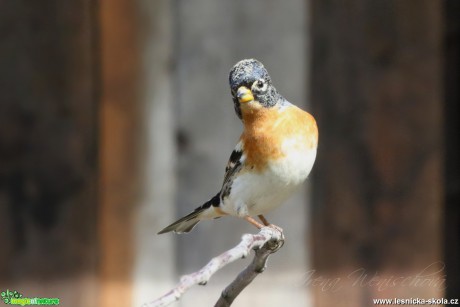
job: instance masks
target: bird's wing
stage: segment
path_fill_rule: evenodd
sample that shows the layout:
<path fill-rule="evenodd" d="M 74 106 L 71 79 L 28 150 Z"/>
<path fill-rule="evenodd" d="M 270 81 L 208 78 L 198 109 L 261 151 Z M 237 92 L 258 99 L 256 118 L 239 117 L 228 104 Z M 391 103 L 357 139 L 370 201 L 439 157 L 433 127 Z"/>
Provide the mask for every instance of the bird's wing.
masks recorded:
<path fill-rule="evenodd" d="M 241 170 L 243 167 L 245 156 L 243 155 L 243 151 L 242 142 L 240 141 L 235 148 L 230 156 L 229 160 L 225 169 L 225 175 L 221 191 L 221 199 L 223 199 L 230 194 L 232 184 L 235 177 Z"/>

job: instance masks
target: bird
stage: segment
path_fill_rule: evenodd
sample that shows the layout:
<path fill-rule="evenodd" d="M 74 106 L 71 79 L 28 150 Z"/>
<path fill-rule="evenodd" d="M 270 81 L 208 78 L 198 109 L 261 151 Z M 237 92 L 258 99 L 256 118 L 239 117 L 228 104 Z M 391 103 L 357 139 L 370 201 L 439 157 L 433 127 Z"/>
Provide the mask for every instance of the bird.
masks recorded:
<path fill-rule="evenodd" d="M 229 74 L 229 83 L 235 112 L 243 125 L 243 131 L 236 146 L 231 154 L 226 167 L 222 186 L 218 193 L 192 212 L 161 230 L 158 234 L 170 232 L 189 233 L 198 222 L 227 216 L 233 216 L 241 218 L 260 229 L 266 226 L 281 228 L 268 222 L 264 214 L 278 207 L 293 194 L 307 178 L 315 162 L 318 143 L 318 129 L 315 118 L 309 113 L 292 104 L 277 91 L 268 72 L 262 63 L 255 59 L 244 59 L 234 65 Z M 255 215 L 260 221 L 255 220 Z"/>

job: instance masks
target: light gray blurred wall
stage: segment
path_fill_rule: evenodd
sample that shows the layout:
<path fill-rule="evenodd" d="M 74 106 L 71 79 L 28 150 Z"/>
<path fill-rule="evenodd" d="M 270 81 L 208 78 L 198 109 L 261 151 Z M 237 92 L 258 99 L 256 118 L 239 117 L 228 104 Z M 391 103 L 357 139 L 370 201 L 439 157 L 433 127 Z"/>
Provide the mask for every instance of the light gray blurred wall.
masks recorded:
<path fill-rule="evenodd" d="M 145 201 L 140 205 L 138 231 L 138 245 L 135 278 L 136 282 L 135 305 L 158 295 L 183 275 L 200 269 L 214 256 L 236 245 L 244 233 L 258 231 L 244 221 L 229 217 L 201 223 L 190 234 L 180 236 L 172 234 L 157 236 L 156 232 L 174 220 L 188 213 L 214 195 L 220 189 L 227 160 L 242 130 L 242 125 L 234 112 L 228 84 L 228 72 L 235 63 L 244 58 L 256 58 L 263 62 L 269 71 L 276 87 L 291 102 L 307 110 L 308 7 L 304 0 L 285 1 L 267 0 L 233 1 L 196 0 L 190 1 L 156 1 L 138 0 L 147 26 L 144 58 L 146 70 L 145 99 L 152 106 L 146 109 L 146 126 L 151 144 L 146 144 L 146 163 L 147 167 Z M 287 241 L 284 248 L 270 258 L 268 270 L 246 289 L 235 302 L 235 306 L 261 305 L 268 306 L 279 306 L 289 300 L 291 306 L 304 306 L 310 304 L 306 287 L 301 285 L 303 275 L 308 269 L 308 195 L 306 186 L 283 207 L 266 216 L 270 221 L 284 228 Z M 181 299 L 180 306 L 212 306 L 224 288 L 251 259 L 247 259 L 231 265 L 213 277 L 206 287 L 195 287 Z"/>

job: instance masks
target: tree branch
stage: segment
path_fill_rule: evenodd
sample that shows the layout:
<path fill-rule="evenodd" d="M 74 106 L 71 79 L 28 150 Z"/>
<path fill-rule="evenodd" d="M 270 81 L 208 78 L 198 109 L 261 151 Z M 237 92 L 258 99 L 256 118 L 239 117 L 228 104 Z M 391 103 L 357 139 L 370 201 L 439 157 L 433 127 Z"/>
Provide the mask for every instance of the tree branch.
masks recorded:
<path fill-rule="evenodd" d="M 226 307 L 231 305 L 234 300 L 241 292 L 247 286 L 254 280 L 256 276 L 264 271 L 266 267 L 266 263 L 270 255 L 278 250 L 283 246 L 284 242 L 284 237 L 282 232 L 280 232 L 280 239 L 272 239 L 268 241 L 260 248 L 255 250 L 255 256 L 251 264 L 246 267 L 237 277 L 232 283 L 223 290 L 220 297 L 215 306 L 216 307 Z"/>
<path fill-rule="evenodd" d="M 198 271 L 181 277 L 180 282 L 170 291 L 154 301 L 142 305 L 142 307 L 154 307 L 167 306 L 181 297 L 188 289 L 197 284 L 201 285 L 205 285 L 209 280 L 212 275 L 222 268 L 235 260 L 247 257 L 252 249 L 256 250 L 254 259 L 223 292 L 215 306 L 230 306 L 233 301 L 246 286 L 250 284 L 255 277 L 265 269 L 265 265 L 269 255 L 281 248 L 284 242 L 284 236 L 281 229 L 270 227 L 263 227 L 259 233 L 254 235 L 248 234 L 243 235 L 241 242 L 233 248 L 212 259 L 208 264 Z"/>

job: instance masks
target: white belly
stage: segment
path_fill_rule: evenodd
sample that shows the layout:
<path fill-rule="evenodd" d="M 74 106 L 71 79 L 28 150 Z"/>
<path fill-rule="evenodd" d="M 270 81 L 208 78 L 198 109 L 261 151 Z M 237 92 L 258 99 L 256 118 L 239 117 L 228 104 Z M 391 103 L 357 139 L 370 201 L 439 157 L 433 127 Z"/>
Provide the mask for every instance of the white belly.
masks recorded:
<path fill-rule="evenodd" d="M 242 172 L 233 182 L 232 188 L 229 197 L 224 199 L 222 210 L 231 215 L 242 216 L 263 214 L 281 205 L 305 180 L 308 176 L 313 166 L 316 156 L 316 149 L 296 148 L 294 151 L 289 142 L 283 145 L 283 150 L 286 146 L 286 153 L 289 152 L 283 159 L 269 165 L 267 169 L 263 172 Z"/>

